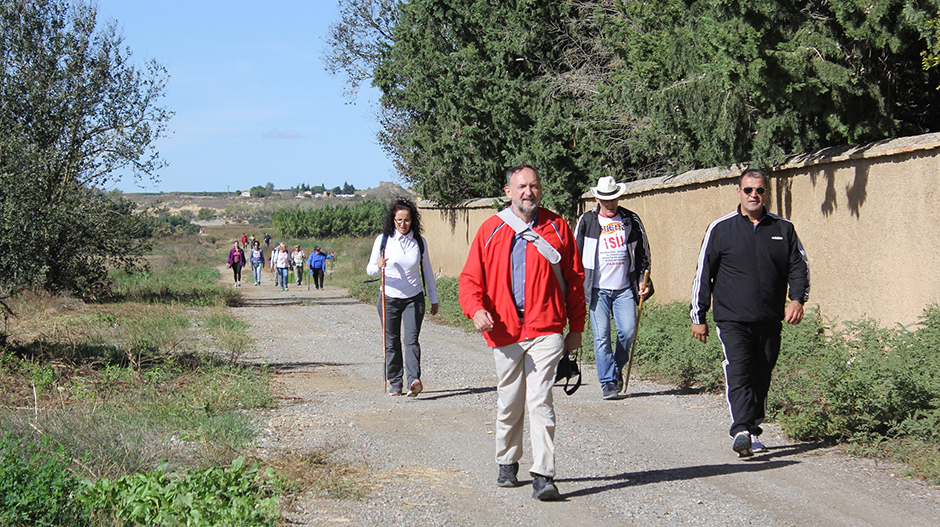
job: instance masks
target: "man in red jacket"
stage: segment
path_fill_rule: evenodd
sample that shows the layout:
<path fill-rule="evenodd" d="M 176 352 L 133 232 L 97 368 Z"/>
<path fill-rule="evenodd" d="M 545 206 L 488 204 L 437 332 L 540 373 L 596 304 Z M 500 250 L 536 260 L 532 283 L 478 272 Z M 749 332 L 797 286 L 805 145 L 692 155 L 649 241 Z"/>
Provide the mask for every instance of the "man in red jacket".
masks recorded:
<path fill-rule="evenodd" d="M 586 313 L 583 285 L 584 273 L 571 229 L 564 219 L 539 205 L 542 193 L 539 175 L 531 165 L 519 165 L 508 170 L 505 192 L 512 202 L 509 210 L 516 218 L 490 217 L 478 230 L 459 280 L 460 303 L 464 313 L 483 334 L 488 345 L 493 349 L 498 378 L 498 405 L 496 435 L 496 459 L 499 466 L 498 486 L 509 487 L 517 486 L 518 461 L 522 456 L 524 413 L 528 407 L 533 455 L 533 497 L 542 501 L 560 499 L 560 494 L 555 484 L 554 441 L 555 419 L 552 390 L 559 361 L 565 352 L 580 348 Z M 546 253 L 553 254 L 559 273 L 549 261 Z M 519 232 L 506 221 L 519 225 Z M 566 324 L 571 332 L 563 336 Z"/>

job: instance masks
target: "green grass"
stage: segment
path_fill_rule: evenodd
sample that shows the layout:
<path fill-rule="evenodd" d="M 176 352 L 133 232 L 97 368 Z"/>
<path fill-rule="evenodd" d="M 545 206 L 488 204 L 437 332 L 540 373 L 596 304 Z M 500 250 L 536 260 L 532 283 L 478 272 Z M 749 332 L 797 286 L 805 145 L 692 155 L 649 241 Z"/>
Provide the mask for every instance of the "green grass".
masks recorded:
<path fill-rule="evenodd" d="M 31 462 L 16 468 L 24 473 L 7 478 L 0 500 L 15 500 L 31 512 L 13 516 L 14 507 L 0 505 L 0 525 L 126 525 L 138 520 L 134 513 L 100 502 L 82 513 L 55 507 L 54 491 L 76 496 L 75 483 L 83 479 L 95 485 L 116 484 L 122 499 L 132 495 L 145 496 L 145 488 L 178 486 L 185 493 L 183 502 L 165 503 L 150 518 L 186 518 L 190 525 L 232 524 L 247 525 L 273 525 L 277 514 L 258 515 L 258 505 L 270 499 L 270 488 L 259 493 L 242 485 L 228 472 L 255 473 L 253 468 L 231 468 L 232 460 L 257 437 L 257 424 L 248 411 L 275 405 L 270 389 L 270 370 L 236 362 L 250 343 L 245 324 L 230 316 L 223 306 L 237 304 L 239 295 L 215 283 L 220 276 L 211 257 L 219 248 L 194 236 L 165 245 L 153 255 L 149 272 L 138 274 L 114 273 L 113 294 L 97 306 L 54 296 L 26 294 L 8 301 L 17 316 L 4 327 L 5 342 L 0 350 L 0 428 L 9 434 L 0 444 L 0 455 L 26 461 L 38 455 L 42 462 Z M 239 487 L 226 494 L 243 506 L 218 506 L 219 481 Z M 217 521 L 197 521 L 198 515 L 209 518 L 226 510 L 237 511 Z M 254 483 L 269 485 L 251 476 Z M 181 513 L 180 504 L 190 507 Z"/>

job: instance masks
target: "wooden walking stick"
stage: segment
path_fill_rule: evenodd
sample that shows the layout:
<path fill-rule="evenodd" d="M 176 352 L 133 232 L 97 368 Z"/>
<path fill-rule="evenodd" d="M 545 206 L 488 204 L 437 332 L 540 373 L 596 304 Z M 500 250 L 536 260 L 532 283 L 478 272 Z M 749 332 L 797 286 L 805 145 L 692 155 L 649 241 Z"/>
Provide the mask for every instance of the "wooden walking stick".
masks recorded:
<path fill-rule="evenodd" d="M 388 392 L 386 363 L 387 351 L 386 324 L 386 306 L 384 290 L 385 288 L 385 267 L 383 266 L 381 270 L 380 295 L 382 322 L 382 337 L 383 345 L 382 364 L 384 384 L 383 392 Z M 380 254 L 380 258 L 384 260 L 384 250 Z"/>
<path fill-rule="evenodd" d="M 624 381 L 624 387 L 623 391 L 626 395 L 628 387 L 631 370 L 636 348 L 636 344 L 638 339 L 638 329 L 644 301 L 644 297 L 640 295 L 637 312 L 634 341 L 632 345 L 628 363 L 626 375 Z M 649 278 L 649 269 L 644 271 L 644 273 L 640 288 L 642 290 L 647 286 Z"/>

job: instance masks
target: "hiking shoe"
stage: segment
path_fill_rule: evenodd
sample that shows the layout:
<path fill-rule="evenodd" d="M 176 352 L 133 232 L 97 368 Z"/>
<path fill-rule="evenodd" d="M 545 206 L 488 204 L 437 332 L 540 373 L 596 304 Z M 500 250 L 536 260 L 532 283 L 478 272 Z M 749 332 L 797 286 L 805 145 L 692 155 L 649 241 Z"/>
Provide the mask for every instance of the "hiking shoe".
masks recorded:
<path fill-rule="evenodd" d="M 736 434 L 733 439 L 732 448 L 738 455 L 739 458 L 754 456 L 753 455 L 751 435 L 748 431 L 741 431 Z"/>
<path fill-rule="evenodd" d="M 415 397 L 423 390 L 423 386 L 420 380 L 416 378 L 411 384 L 408 391 L 407 396 L 410 397 Z"/>
<path fill-rule="evenodd" d="M 615 382 L 615 388 L 617 393 L 619 393 L 623 391 L 624 387 L 624 378 L 622 374 L 618 374 L 618 375 L 617 379 L 613 382 Z"/>
<path fill-rule="evenodd" d="M 751 451 L 754 453 L 758 453 L 767 452 L 767 447 L 758 440 L 758 436 L 751 434 L 750 438 L 751 440 Z"/>
<path fill-rule="evenodd" d="M 401 396 L 402 394 L 402 386 L 400 385 L 392 385 L 390 390 L 389 391 L 388 395 L 391 396 Z"/>
<path fill-rule="evenodd" d="M 544 476 L 537 474 L 533 474 L 533 498 L 543 501 L 559 500 L 561 496 L 557 488 L 554 483 L 553 478 Z"/>
<path fill-rule="evenodd" d="M 498 465 L 499 469 L 497 484 L 500 487 L 515 487 L 519 485 L 517 475 L 519 466 L 518 461 L 510 464 L 502 464 Z"/>
<path fill-rule="evenodd" d="M 613 400 L 619 398 L 619 392 L 617 389 L 616 382 L 610 382 L 602 384 L 602 398 L 606 400 Z"/>

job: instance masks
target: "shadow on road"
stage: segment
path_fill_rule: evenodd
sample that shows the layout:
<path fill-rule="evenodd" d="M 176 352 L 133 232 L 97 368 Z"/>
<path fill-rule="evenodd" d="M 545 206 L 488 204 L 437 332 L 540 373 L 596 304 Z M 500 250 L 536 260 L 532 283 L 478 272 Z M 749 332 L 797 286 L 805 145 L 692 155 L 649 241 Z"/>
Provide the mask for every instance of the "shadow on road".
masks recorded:
<path fill-rule="evenodd" d="M 566 498 L 590 495 L 633 486 L 673 481 L 687 480 L 740 473 L 746 473 L 777 469 L 799 463 L 794 460 L 781 460 L 777 461 L 738 463 L 733 463 L 714 465 L 706 465 L 639 472 L 632 472 L 609 476 L 581 478 L 571 478 L 559 479 L 560 482 L 609 482 L 611 483 L 581 489 L 565 494 Z"/>
<path fill-rule="evenodd" d="M 763 461 L 781 457 L 791 456 L 808 452 L 819 449 L 832 447 L 836 443 L 829 441 L 818 441 L 810 443 L 800 443 L 787 445 L 768 447 L 767 451 L 756 455 L 748 460 L 752 462 L 757 461 Z"/>
<path fill-rule="evenodd" d="M 707 391 L 703 388 L 691 388 L 683 389 L 675 388 L 677 389 L 672 389 L 656 391 L 640 392 L 629 393 L 623 398 L 626 399 L 640 397 L 665 396 L 672 395 L 694 395 L 704 393 Z"/>
<path fill-rule="evenodd" d="M 487 393 L 496 391 L 495 385 L 490 387 L 469 388 L 454 390 L 440 390 L 432 391 L 424 390 L 419 398 L 425 400 L 435 400 L 467 395 Z M 439 394 L 428 397 L 426 394 Z"/>
<path fill-rule="evenodd" d="M 276 307 L 288 305 L 301 305 L 305 304 L 316 305 L 347 305 L 362 304 L 358 300 L 342 295 L 334 295 L 326 296 L 321 293 L 301 291 L 296 292 L 292 291 L 285 292 L 279 291 L 275 291 L 270 293 L 264 293 L 264 296 L 255 296 L 249 297 L 243 294 L 240 302 L 239 307 Z"/>
<path fill-rule="evenodd" d="M 318 362 L 312 361 L 310 362 L 271 363 L 266 364 L 266 366 L 273 368 L 277 374 L 288 374 L 303 371 L 308 371 L 320 367 L 343 367 L 356 365 L 356 363 L 324 362 Z"/>

